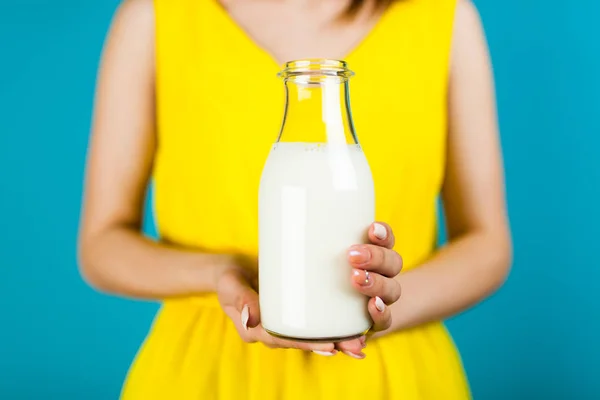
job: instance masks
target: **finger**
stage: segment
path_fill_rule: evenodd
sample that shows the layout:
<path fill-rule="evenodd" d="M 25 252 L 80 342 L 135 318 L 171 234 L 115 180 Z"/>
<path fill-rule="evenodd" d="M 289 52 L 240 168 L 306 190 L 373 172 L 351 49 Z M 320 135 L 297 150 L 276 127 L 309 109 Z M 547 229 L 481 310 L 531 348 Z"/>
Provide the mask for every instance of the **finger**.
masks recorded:
<path fill-rule="evenodd" d="M 231 270 L 224 273 L 219 280 L 219 287 L 216 289 L 219 294 L 219 300 L 223 307 L 231 307 L 239 312 L 242 325 L 246 329 L 256 327 L 260 322 L 260 315 L 259 298 L 257 293 L 250 285 L 246 277 L 239 271 L 235 270 Z"/>
<path fill-rule="evenodd" d="M 276 346 L 284 348 L 290 348 L 302 350 L 307 351 L 315 351 L 323 353 L 332 353 L 335 349 L 334 343 L 318 343 L 302 342 L 298 342 L 276 338 L 274 338 L 274 342 Z"/>
<path fill-rule="evenodd" d="M 380 246 L 390 249 L 394 248 L 395 242 L 395 237 L 391 228 L 388 224 L 381 222 L 374 222 L 370 227 L 368 231 L 368 236 L 371 243 Z"/>
<path fill-rule="evenodd" d="M 336 349 L 343 352 L 347 356 L 358 359 L 363 359 L 367 356 L 361 351 L 366 347 L 366 339 L 364 335 L 360 338 L 347 341 L 340 342 L 336 344 Z"/>
<path fill-rule="evenodd" d="M 394 277 L 400 273 L 403 265 L 403 261 L 401 256 L 393 250 L 374 245 L 353 245 L 348 251 L 348 259 L 351 265 L 356 268 L 372 271 L 388 277 Z"/>
<path fill-rule="evenodd" d="M 390 328 L 392 320 L 390 308 L 386 305 L 382 299 L 378 297 L 370 298 L 368 305 L 368 310 L 374 323 L 371 331 L 379 332 Z"/>
<path fill-rule="evenodd" d="M 388 278 L 373 272 L 358 269 L 354 269 L 352 279 L 353 286 L 361 293 L 372 298 L 378 296 L 387 304 L 393 304 L 401 297 L 401 285 L 395 278 Z"/>
<path fill-rule="evenodd" d="M 284 339 L 278 338 L 271 335 L 260 327 L 256 329 L 261 329 L 259 340 L 263 342 L 270 347 L 288 348 L 324 353 L 328 353 L 333 355 L 335 351 L 335 347 L 333 343 L 302 342 L 295 341 Z"/>

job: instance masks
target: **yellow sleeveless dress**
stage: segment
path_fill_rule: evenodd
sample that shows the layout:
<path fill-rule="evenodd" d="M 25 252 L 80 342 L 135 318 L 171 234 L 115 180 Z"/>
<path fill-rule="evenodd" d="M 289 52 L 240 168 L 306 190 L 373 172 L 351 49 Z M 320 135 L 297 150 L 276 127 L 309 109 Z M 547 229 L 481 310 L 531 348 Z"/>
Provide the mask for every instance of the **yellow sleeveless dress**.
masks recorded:
<path fill-rule="evenodd" d="M 158 151 L 155 162 L 155 214 L 161 237 L 170 242 L 212 251 L 234 251 L 257 255 L 257 190 L 263 164 L 279 131 L 283 110 L 283 83 L 275 76 L 280 68 L 268 54 L 251 41 L 214 0 L 155 0 L 156 23 Z M 325 357 L 297 350 L 272 350 L 260 344 L 244 344 L 213 294 L 165 301 L 132 367 L 122 392 L 123 400 L 221 400 L 420 399 L 450 400 L 471 398 L 457 350 L 442 323 L 433 323 L 368 341 L 365 360 L 357 360 L 341 354 Z M 397 249 L 404 257 L 406 270 L 416 267 L 434 252 L 436 237 L 436 201 L 444 174 L 447 111 L 446 102 L 450 42 L 456 0 L 403 0 L 394 2 L 368 36 L 345 58 L 357 75 L 351 82 L 351 101 L 357 133 L 374 174 L 377 219 L 391 223 L 397 238 Z"/>

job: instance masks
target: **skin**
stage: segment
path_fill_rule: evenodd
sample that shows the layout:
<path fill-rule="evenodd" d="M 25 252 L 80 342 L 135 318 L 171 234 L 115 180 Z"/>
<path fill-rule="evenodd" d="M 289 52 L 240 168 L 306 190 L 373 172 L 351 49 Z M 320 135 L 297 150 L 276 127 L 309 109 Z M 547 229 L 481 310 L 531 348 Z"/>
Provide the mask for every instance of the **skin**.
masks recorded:
<path fill-rule="evenodd" d="M 216 291 L 223 309 L 234 323 L 242 339 L 247 342 L 261 342 L 270 347 L 296 348 L 326 355 L 341 351 L 355 358 L 364 358 L 365 337 L 347 342 L 311 344 L 286 341 L 270 337 L 260 325 L 260 312 L 251 266 L 255 261 L 238 254 L 208 254 L 171 244 L 153 242 L 141 234 L 143 203 L 156 149 L 154 87 L 154 14 L 152 0 L 126 0 L 117 13 L 107 40 L 100 70 L 87 171 L 80 240 L 80 268 L 85 279 L 98 290 L 128 297 L 159 300 Z M 355 246 L 348 250 L 349 276 L 356 290 L 370 297 L 368 308 L 375 325 L 370 335 L 376 336 L 447 318 L 476 304 L 501 286 L 507 275 L 511 259 L 511 245 L 504 196 L 503 171 L 496 117 L 493 83 L 487 47 L 477 11 L 469 1 L 459 0 L 456 12 L 452 47 L 448 101 L 449 123 L 446 174 L 442 192 L 450 242 L 419 268 L 400 274 L 402 259 L 392 248 L 394 244 L 393 230 L 382 221 L 368 229 L 371 244 Z M 380 12 L 370 3 L 350 21 L 339 17 L 346 4 L 341 1 L 250 1 L 228 0 L 223 3 L 229 14 L 275 61 L 313 57 L 343 58 L 376 23 Z M 365 271 L 369 271 L 369 281 L 366 286 Z"/>

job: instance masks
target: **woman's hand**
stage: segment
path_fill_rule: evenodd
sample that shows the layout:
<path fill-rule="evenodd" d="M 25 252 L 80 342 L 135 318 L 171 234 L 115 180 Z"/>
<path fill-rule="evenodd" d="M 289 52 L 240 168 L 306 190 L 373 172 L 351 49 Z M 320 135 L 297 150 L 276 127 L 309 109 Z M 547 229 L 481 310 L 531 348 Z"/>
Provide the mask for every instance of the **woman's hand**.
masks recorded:
<path fill-rule="evenodd" d="M 260 323 L 259 297 L 255 289 L 251 284 L 256 282 L 251 270 L 235 266 L 225 268 L 219 275 L 216 284 L 219 301 L 226 314 L 230 317 L 242 339 L 248 343 L 260 342 L 271 348 L 291 348 L 315 352 L 324 355 L 333 355 L 336 351 L 333 343 L 312 343 L 296 342 L 277 338 L 267 333 Z"/>
<path fill-rule="evenodd" d="M 339 350 L 352 357 L 360 359 L 366 357 L 362 351 L 365 346 L 366 338 L 364 337 L 335 344 L 331 343 L 311 343 L 297 342 L 276 338 L 267 333 L 260 324 L 259 298 L 256 289 L 256 279 L 249 268 L 239 267 L 240 263 L 231 263 L 236 266 L 224 268 L 218 276 L 216 287 L 220 303 L 226 314 L 230 317 L 243 340 L 248 343 L 261 342 L 270 348 L 292 348 L 315 352 L 322 355 L 333 355 Z M 351 277 L 353 285 L 360 293 L 370 297 L 368 309 L 373 321 L 372 334 L 389 328 L 391 324 L 391 314 L 388 306 L 394 303 L 400 298 L 401 290 L 399 283 L 395 278 L 402 268 L 402 259 L 399 254 L 392 250 L 395 240 L 391 228 L 385 223 L 375 223 L 369 228 L 368 235 L 371 244 L 352 246 L 348 252 L 348 259 L 353 268 Z"/>
<path fill-rule="evenodd" d="M 392 321 L 389 306 L 397 301 L 401 294 L 401 287 L 396 277 L 401 271 L 403 262 L 401 256 L 393 250 L 395 239 L 391 228 L 387 224 L 376 222 L 370 227 L 368 233 L 370 244 L 352 246 L 348 252 L 348 259 L 352 268 L 352 283 L 356 290 L 371 298 L 368 303 L 368 309 L 373 321 L 373 326 L 370 333 L 380 332 L 389 328 Z M 357 358 L 365 358 L 363 351 L 357 351 L 356 340 L 338 343 L 336 347 L 347 355 Z M 365 344 L 365 338 L 360 338 L 363 348 Z"/>

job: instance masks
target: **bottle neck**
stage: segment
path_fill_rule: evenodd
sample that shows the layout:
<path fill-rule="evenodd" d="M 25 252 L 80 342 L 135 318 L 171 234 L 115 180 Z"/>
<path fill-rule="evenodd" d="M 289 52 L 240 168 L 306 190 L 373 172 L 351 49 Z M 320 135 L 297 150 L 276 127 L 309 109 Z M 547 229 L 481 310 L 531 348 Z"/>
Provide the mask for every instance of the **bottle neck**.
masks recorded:
<path fill-rule="evenodd" d="M 278 142 L 298 142 L 332 144 L 358 144 L 353 125 L 349 97 L 349 80 L 353 73 L 344 61 L 323 59 L 293 61 L 286 63 L 284 70 L 278 75 L 284 79 L 286 99 L 285 112 Z"/>
<path fill-rule="evenodd" d="M 324 76 L 304 76 L 300 75 L 285 80 L 286 105 L 284 118 L 278 142 L 301 142 L 335 144 L 357 144 L 356 136 L 354 130 L 349 100 L 349 87 L 347 78 Z"/>

